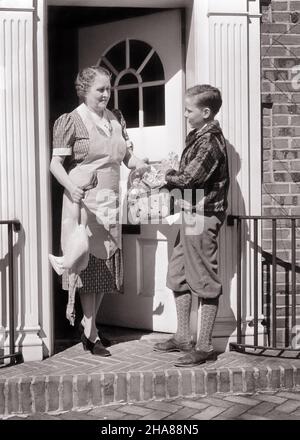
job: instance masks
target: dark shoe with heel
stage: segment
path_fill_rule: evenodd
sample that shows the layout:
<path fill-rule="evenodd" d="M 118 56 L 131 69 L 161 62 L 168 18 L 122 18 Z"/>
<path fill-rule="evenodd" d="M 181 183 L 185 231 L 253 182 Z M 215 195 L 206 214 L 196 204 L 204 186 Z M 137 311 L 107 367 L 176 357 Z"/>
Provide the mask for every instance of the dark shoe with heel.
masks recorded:
<path fill-rule="evenodd" d="M 100 356 L 105 357 L 111 356 L 111 353 L 105 348 L 100 340 L 97 340 L 94 345 L 93 349 L 92 350 L 92 354 Z"/>
<path fill-rule="evenodd" d="M 102 335 L 101 336 L 98 331 L 98 334 L 98 335 L 103 346 L 106 347 L 110 347 L 112 345 L 110 341 Z"/>
<path fill-rule="evenodd" d="M 90 351 L 92 354 L 100 356 L 105 357 L 111 356 L 111 354 L 102 344 L 100 340 L 98 340 L 94 343 L 89 340 L 85 335 L 86 334 L 82 333 L 81 339 L 83 347 L 85 351 Z"/>
<path fill-rule="evenodd" d="M 174 364 L 175 366 L 180 367 L 186 367 L 199 365 L 206 362 L 213 362 L 217 360 L 217 356 L 216 352 L 212 350 L 212 351 L 207 352 L 198 350 L 193 350 L 185 355 L 177 359 L 177 360 Z"/>
<path fill-rule="evenodd" d="M 112 345 L 110 341 L 106 338 L 103 336 L 99 334 L 99 332 L 98 331 L 98 335 L 103 346 L 106 347 L 110 347 Z M 79 331 L 81 334 L 84 333 L 84 328 L 82 324 L 80 323 L 78 327 Z"/>
<path fill-rule="evenodd" d="M 191 342 L 180 343 L 178 342 L 173 338 L 161 343 L 156 343 L 154 346 L 154 351 L 169 352 L 175 352 L 184 351 L 188 352 L 192 350 L 193 346 Z"/>

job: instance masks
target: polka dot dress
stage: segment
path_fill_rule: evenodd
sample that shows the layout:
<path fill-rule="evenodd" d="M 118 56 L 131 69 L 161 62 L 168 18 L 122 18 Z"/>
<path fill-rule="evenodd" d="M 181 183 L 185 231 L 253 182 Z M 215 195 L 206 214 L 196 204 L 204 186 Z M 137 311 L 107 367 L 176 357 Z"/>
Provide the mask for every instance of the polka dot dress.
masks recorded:
<path fill-rule="evenodd" d="M 88 294 L 91 293 L 110 293 L 116 291 L 123 293 L 123 267 L 122 252 L 119 248 L 110 259 L 106 260 L 99 259 L 90 254 L 88 266 L 80 275 L 81 283 L 78 283 L 78 287 L 80 288 L 80 292 Z M 64 272 L 62 279 L 62 287 L 64 290 L 68 290 L 68 274 Z"/>

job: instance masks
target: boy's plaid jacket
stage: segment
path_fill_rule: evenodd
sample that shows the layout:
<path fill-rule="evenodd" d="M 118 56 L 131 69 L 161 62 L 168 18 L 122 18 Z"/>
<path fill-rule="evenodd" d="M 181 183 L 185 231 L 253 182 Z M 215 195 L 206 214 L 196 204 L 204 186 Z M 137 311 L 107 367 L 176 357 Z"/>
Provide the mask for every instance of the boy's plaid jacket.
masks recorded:
<path fill-rule="evenodd" d="M 167 171 L 165 177 L 168 189 L 177 188 L 181 190 L 190 189 L 194 190 L 199 189 L 204 190 L 204 213 L 224 213 L 228 205 L 227 199 L 229 184 L 229 179 L 228 160 L 226 148 L 226 142 L 218 122 L 214 120 L 209 123 L 201 129 L 195 129 L 190 132 L 186 139 L 186 146 L 182 154 L 178 171 L 172 169 Z M 196 204 L 196 191 L 193 191 L 193 210 L 197 209 Z"/>

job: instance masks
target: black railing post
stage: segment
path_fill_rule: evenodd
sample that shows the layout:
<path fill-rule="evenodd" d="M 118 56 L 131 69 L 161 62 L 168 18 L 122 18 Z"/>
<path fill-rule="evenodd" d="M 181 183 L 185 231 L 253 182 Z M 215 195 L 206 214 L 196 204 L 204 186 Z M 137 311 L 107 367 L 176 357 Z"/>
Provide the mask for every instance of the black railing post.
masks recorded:
<path fill-rule="evenodd" d="M 300 219 L 300 216 L 264 216 L 230 215 L 227 221 L 227 226 L 233 226 L 234 222 L 237 221 L 237 336 L 237 342 L 230 342 L 229 349 L 244 353 L 258 355 L 277 357 L 283 357 L 286 359 L 300 359 L 300 349 L 293 345 L 293 341 L 285 340 L 285 347 L 277 347 L 277 266 L 284 267 L 286 272 L 291 271 L 292 289 L 292 318 L 290 321 L 290 311 L 287 312 L 286 326 L 290 335 L 290 323 L 292 326 L 292 336 L 295 337 L 295 330 L 297 314 L 297 283 L 296 274 L 300 267 L 297 263 L 296 256 L 296 221 Z M 243 221 L 250 221 L 254 219 L 253 243 L 251 233 L 247 239 L 254 250 L 254 259 L 251 254 L 250 264 L 254 263 L 253 277 L 254 283 L 253 316 L 253 320 L 250 325 L 254 327 L 254 333 L 253 344 L 248 344 L 242 343 L 242 272 L 241 268 L 242 256 L 242 250 L 245 245 L 245 237 L 242 242 L 242 227 Z M 287 262 L 277 256 L 277 219 L 291 220 L 291 260 Z M 258 221 L 271 220 L 272 227 L 271 231 L 272 249 L 266 251 L 258 245 Z M 264 258 L 261 263 L 267 265 L 267 286 L 266 309 L 258 303 L 259 295 L 259 274 L 258 255 L 259 251 Z M 264 345 L 258 345 L 258 326 L 260 305 L 265 317 L 261 324 L 266 326 L 268 337 Z M 290 278 L 286 277 L 285 283 L 290 287 Z M 285 292 L 288 296 L 290 291 L 289 288 Z M 244 295 L 248 294 L 247 285 Z M 248 271 L 252 270 L 249 265 Z"/>
<path fill-rule="evenodd" d="M 9 345 L 9 354 L 0 357 L 1 361 L 8 358 L 10 359 L 10 365 L 23 361 L 22 352 L 15 352 L 15 304 L 14 297 L 15 293 L 14 278 L 14 260 L 13 227 L 15 232 L 19 232 L 21 227 L 20 221 L 16 220 L 0 220 L 0 225 L 7 225 L 8 229 L 8 262 L 9 272 L 8 277 L 9 287 L 8 291 L 9 293 L 9 297 L 8 301 L 9 305 Z"/>
<path fill-rule="evenodd" d="M 292 292 L 292 323 L 291 321 L 292 329 L 291 336 L 293 339 L 296 323 L 296 240 L 295 219 L 291 219 L 291 230 L 292 228 L 291 235 L 291 262 Z"/>
<path fill-rule="evenodd" d="M 242 282 L 241 266 L 242 250 L 242 220 L 239 218 L 237 218 L 237 342 L 239 345 L 242 341 L 242 309 L 241 302 Z"/>
<path fill-rule="evenodd" d="M 254 345 L 258 345 L 258 220 L 254 218 Z"/>
<path fill-rule="evenodd" d="M 14 279 L 13 244 L 13 226 L 10 222 L 8 225 L 8 252 L 9 274 L 9 330 L 10 334 L 9 338 L 10 342 L 10 354 L 12 357 L 15 353 L 15 331 L 14 308 Z"/>
<path fill-rule="evenodd" d="M 276 219 L 273 218 L 272 221 L 272 344 L 275 348 L 276 344 L 276 334 L 277 330 L 276 319 L 277 314 L 276 313 L 277 304 L 276 297 L 277 284 L 276 281 L 277 275 L 276 271 L 277 267 L 276 260 L 277 246 L 276 239 L 277 241 L 276 228 Z"/>

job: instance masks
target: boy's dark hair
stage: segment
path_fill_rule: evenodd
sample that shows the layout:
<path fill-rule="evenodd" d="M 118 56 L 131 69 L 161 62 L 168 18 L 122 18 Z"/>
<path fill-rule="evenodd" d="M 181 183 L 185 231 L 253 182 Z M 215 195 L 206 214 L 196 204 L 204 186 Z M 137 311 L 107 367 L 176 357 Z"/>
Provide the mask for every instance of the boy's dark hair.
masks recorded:
<path fill-rule="evenodd" d="M 208 107 L 212 112 L 214 116 L 218 113 L 222 105 L 222 99 L 220 90 L 217 88 L 207 84 L 202 85 L 196 85 L 190 88 L 186 92 L 186 97 L 196 97 L 196 105 L 199 107 Z"/>

